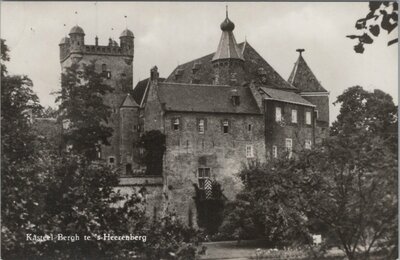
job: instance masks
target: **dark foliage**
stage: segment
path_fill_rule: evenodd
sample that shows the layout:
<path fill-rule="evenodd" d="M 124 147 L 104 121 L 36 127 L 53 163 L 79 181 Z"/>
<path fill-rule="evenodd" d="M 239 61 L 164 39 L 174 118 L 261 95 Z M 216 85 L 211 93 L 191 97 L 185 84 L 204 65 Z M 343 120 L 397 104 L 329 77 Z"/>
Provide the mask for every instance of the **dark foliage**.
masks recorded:
<path fill-rule="evenodd" d="M 211 195 L 209 198 L 206 194 L 205 190 L 201 189 L 194 183 L 195 191 L 195 196 L 194 198 L 196 206 L 197 212 L 197 223 L 199 227 L 204 228 L 206 233 L 209 235 L 213 235 L 217 233 L 219 228 L 222 223 L 224 210 L 226 199 L 222 192 L 221 185 L 215 181 L 212 181 Z"/>
<path fill-rule="evenodd" d="M 88 65 L 83 64 L 80 68 L 79 64 L 74 64 L 66 69 L 61 78 L 62 89 L 58 94 L 56 101 L 60 103 L 60 120 L 69 122 L 69 126 L 63 133 L 64 144 L 71 146 L 72 153 L 83 154 L 88 160 L 95 160 L 99 144 L 109 145 L 108 138 L 112 136 L 112 128 L 106 125 L 111 114 L 111 108 L 103 102 L 106 94 L 112 92 L 112 88 L 108 85 L 104 84 L 102 74 L 96 71 L 94 62 Z"/>
<path fill-rule="evenodd" d="M 140 147 L 144 148 L 143 162 L 146 166 L 146 175 L 162 175 L 163 165 L 163 158 L 166 148 L 165 140 L 165 135 L 160 132 L 161 131 L 155 130 L 150 131 L 146 132 L 140 137 L 139 144 Z"/>
<path fill-rule="evenodd" d="M 347 37 L 351 39 L 358 39 L 359 43 L 354 46 L 354 50 L 358 53 L 364 53 L 364 44 L 373 44 L 373 37 L 378 37 L 381 31 L 387 31 L 387 33 L 391 33 L 395 29 L 397 28 L 398 22 L 398 1 L 369 1 L 369 7 L 370 11 L 365 17 L 358 20 L 355 25 L 356 29 L 361 31 L 363 33 L 360 35 L 348 35 Z M 398 42 L 398 37 L 388 42 L 388 46 L 394 44 Z"/>

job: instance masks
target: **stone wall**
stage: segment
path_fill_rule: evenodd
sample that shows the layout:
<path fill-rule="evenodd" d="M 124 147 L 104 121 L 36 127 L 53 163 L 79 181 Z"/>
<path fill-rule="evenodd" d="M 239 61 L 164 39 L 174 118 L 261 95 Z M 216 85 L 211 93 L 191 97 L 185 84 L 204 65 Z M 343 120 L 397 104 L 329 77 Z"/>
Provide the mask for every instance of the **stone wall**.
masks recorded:
<path fill-rule="evenodd" d="M 68 59 L 62 61 L 61 65 L 63 69 L 70 66 L 75 62 L 82 64 L 89 64 L 95 60 L 95 67 L 97 72 L 102 72 L 104 63 L 106 67 L 106 71 L 112 73 L 110 78 L 104 77 L 104 83 L 110 86 L 115 90 L 112 93 L 106 94 L 104 100 L 107 105 L 111 107 L 112 114 L 109 119 L 108 126 L 113 127 L 113 134 L 111 138 L 109 138 L 110 145 L 101 147 L 101 158 L 108 161 L 112 156 L 114 159 L 114 166 L 120 168 L 124 173 L 125 167 L 126 156 L 122 154 L 121 148 L 124 148 L 124 153 L 133 154 L 133 150 L 129 151 L 126 151 L 127 146 L 121 146 L 121 131 L 122 121 L 121 123 L 122 114 L 120 114 L 120 107 L 126 96 L 126 93 L 122 86 L 122 81 L 126 78 L 131 77 L 133 72 L 132 61 L 133 57 L 124 57 L 116 55 L 86 54 L 71 54 Z M 126 120 L 125 125 L 132 125 L 136 123 L 132 121 L 137 121 L 137 118 L 128 116 L 123 119 Z"/>
<path fill-rule="evenodd" d="M 265 103 L 265 110 L 266 138 L 267 154 L 272 155 L 272 146 L 277 146 L 278 152 L 278 156 L 280 156 L 286 152 L 286 138 L 291 138 L 293 146 L 292 148 L 294 153 L 305 148 L 305 140 L 311 140 L 313 146 L 315 142 L 314 138 L 315 136 L 315 128 L 313 124 L 314 120 L 313 112 L 313 108 L 299 105 L 276 101 L 266 100 Z M 282 122 L 280 123 L 276 122 L 275 117 L 275 108 L 278 106 L 282 108 Z M 297 123 L 291 123 L 291 109 L 297 109 Z M 310 111 L 312 116 L 311 120 L 312 124 L 308 126 L 305 122 L 305 115 L 306 111 Z"/>
<path fill-rule="evenodd" d="M 241 181 L 237 175 L 244 165 L 257 161 L 265 162 L 264 129 L 263 115 L 247 115 L 207 113 L 189 113 L 167 112 L 164 118 L 167 149 L 164 162 L 164 168 L 165 184 L 168 188 L 169 210 L 176 210 L 186 221 L 189 214 L 189 208 L 195 213 L 195 206 L 193 198 L 195 194 L 193 184 L 198 184 L 198 167 L 206 167 L 211 169 L 211 178 L 221 184 L 224 194 L 229 200 L 233 200 L 242 187 Z M 206 123 L 204 135 L 198 132 L 198 119 L 205 119 Z M 246 158 L 246 145 L 253 145 L 254 158 Z M 174 130 L 172 123 L 174 118 L 180 118 L 180 126 L 179 130 Z M 222 124 L 223 120 L 228 120 L 229 124 L 228 134 L 223 132 Z M 248 129 L 251 124 L 251 130 Z"/>

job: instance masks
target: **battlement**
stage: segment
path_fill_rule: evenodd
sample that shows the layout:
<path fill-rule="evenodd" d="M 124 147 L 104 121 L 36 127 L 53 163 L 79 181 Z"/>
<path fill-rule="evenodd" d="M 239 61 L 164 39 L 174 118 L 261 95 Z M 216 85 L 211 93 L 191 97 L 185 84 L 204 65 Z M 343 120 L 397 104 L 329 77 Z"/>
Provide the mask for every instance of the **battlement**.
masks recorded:
<path fill-rule="evenodd" d="M 61 62 L 68 58 L 70 54 L 80 54 L 85 55 L 83 54 L 102 55 L 123 56 L 127 56 L 133 58 L 134 53 L 134 49 L 129 49 L 123 48 L 119 46 L 111 46 L 107 45 L 103 46 L 97 45 L 85 45 L 78 48 L 75 48 L 69 45 L 60 46 L 60 60 Z"/>
<path fill-rule="evenodd" d="M 98 38 L 96 35 L 95 41 L 95 45 L 85 45 L 85 34 L 82 28 L 78 26 L 74 26 L 71 30 L 68 37 L 62 38 L 59 45 L 60 49 L 60 61 L 62 62 L 66 60 L 71 54 L 85 55 L 102 55 L 119 56 L 123 56 L 128 57 L 133 59 L 134 51 L 134 35 L 130 30 L 126 29 L 122 32 L 119 38 L 120 40 L 119 44 L 114 40 L 110 38 L 108 45 L 104 45 L 102 46 L 98 44 Z"/>

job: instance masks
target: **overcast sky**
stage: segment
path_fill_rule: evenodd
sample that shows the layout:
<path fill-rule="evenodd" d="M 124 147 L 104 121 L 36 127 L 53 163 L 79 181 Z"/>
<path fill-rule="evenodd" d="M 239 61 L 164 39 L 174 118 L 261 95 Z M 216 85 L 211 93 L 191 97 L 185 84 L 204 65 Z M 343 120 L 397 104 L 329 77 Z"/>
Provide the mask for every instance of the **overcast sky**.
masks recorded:
<path fill-rule="evenodd" d="M 355 21 L 368 13 L 368 2 L 348 3 L 312 3 L 256 2 L 252 3 L 236 2 L 232 3 L 222 2 L 215 3 L 207 2 L 162 2 L 137 3 L 121 2 L 115 3 L 93 2 L 1 2 L 1 37 L 5 39 L 10 49 L 11 62 L 7 64 L 11 74 L 27 74 L 33 81 L 34 87 L 43 105 L 54 105 L 54 97 L 50 93 L 60 88 L 59 42 L 61 38 L 66 35 L 71 27 L 78 23 L 84 30 L 86 44 L 94 44 L 94 38 L 97 33 L 101 45 L 107 44 L 109 36 L 117 40 L 126 25 L 135 33 L 134 82 L 148 77 L 150 68 L 157 64 L 162 77 L 167 77 L 177 65 L 216 51 L 221 32 L 219 26 L 225 16 L 225 5 L 229 4 L 229 16 L 236 26 L 234 32 L 237 42 L 247 40 L 277 71 L 284 79 L 288 78 L 298 54 L 295 49 L 302 48 L 306 50 L 303 56 L 325 88 L 329 91 L 331 104 L 346 88 L 356 85 L 360 85 L 369 90 L 377 88 L 391 94 L 397 105 L 398 91 L 398 46 L 387 47 L 387 41 L 397 37 L 397 30 L 388 35 L 385 31 L 372 45 L 366 46 L 365 54 L 358 54 L 353 51 L 353 46 L 356 42 L 345 37 L 349 34 L 357 33 L 354 27 Z M 331 105 L 331 123 L 336 117 L 340 108 Z"/>

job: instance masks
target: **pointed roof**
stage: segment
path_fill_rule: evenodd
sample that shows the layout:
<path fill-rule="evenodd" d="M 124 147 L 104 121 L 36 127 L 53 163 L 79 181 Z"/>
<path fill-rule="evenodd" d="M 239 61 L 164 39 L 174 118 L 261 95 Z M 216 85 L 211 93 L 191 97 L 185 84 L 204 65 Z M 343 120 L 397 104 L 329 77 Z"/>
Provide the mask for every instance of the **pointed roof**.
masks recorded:
<path fill-rule="evenodd" d="M 302 92 L 328 92 L 322 86 L 310 68 L 307 64 L 302 55 L 303 49 L 298 49 L 295 51 L 299 52 L 299 56 L 289 77 L 288 82 L 292 84 Z"/>
<path fill-rule="evenodd" d="M 234 23 L 230 20 L 228 16 L 228 12 L 226 12 L 226 16 L 225 20 L 221 23 L 220 27 L 222 31 L 222 33 L 219 44 L 217 50 L 212 59 L 212 61 L 214 61 L 222 59 L 235 59 L 244 60 L 242 53 L 238 45 L 234 36 L 233 31 L 235 27 Z"/>
<path fill-rule="evenodd" d="M 139 107 L 139 106 L 132 97 L 129 93 L 128 93 L 125 98 L 121 106 L 122 107 Z"/>
<path fill-rule="evenodd" d="M 248 82 L 254 81 L 255 83 L 273 88 L 296 90 L 294 86 L 286 81 L 250 44 L 248 41 L 238 44 L 238 47 L 244 59 L 245 76 L 245 81 Z M 188 83 L 192 82 L 192 78 L 195 76 L 199 79 L 198 83 L 205 84 L 213 84 L 214 69 L 212 63 L 212 57 L 215 56 L 215 52 L 180 65 L 175 68 L 165 81 L 167 82 Z M 193 68 L 195 64 L 200 64 L 198 70 L 193 75 Z M 178 69 L 180 72 L 179 77 L 176 77 Z M 263 80 L 264 76 L 266 80 Z"/>

